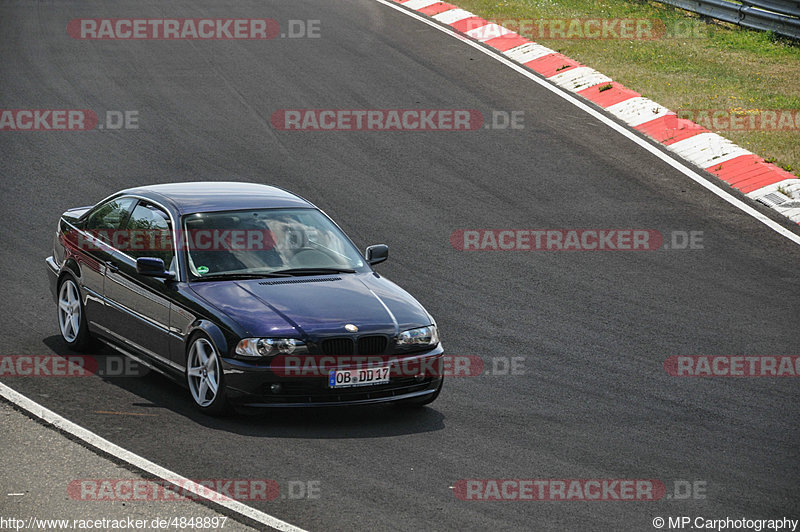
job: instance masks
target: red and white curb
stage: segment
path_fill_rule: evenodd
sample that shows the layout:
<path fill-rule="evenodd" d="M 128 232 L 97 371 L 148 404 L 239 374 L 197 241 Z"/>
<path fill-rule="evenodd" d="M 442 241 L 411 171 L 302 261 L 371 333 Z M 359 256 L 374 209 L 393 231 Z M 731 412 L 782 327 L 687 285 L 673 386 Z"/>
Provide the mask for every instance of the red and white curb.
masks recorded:
<path fill-rule="evenodd" d="M 540 74 L 555 84 L 596 104 L 632 128 L 655 140 L 686 161 L 705 170 L 751 198 L 767 205 L 800 225 L 800 199 L 800 181 L 797 177 L 747 150 L 689 120 L 678 118 L 676 113 L 618 83 L 601 73 L 553 50 L 536 43 L 514 32 L 449 3 L 436 0 L 391 0 L 394 2 L 448 26 L 460 33 L 496 50 L 515 62 Z"/>

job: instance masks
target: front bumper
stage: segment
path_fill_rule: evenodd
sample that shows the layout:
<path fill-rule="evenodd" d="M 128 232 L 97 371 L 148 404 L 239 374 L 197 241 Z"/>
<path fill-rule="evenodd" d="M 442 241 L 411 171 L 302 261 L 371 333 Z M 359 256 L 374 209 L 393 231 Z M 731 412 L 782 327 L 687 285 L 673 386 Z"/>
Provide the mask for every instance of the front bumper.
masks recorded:
<path fill-rule="evenodd" d="M 222 366 L 229 399 L 238 405 L 250 407 L 290 407 L 343 406 L 392 402 L 435 394 L 444 376 L 440 374 L 422 371 L 415 375 L 405 374 L 398 368 L 411 366 L 421 368 L 440 367 L 439 363 L 445 355 L 440 343 L 436 348 L 428 351 L 390 357 L 383 365 L 390 364 L 397 372 L 393 372 L 388 383 L 344 388 L 330 388 L 327 375 L 303 376 L 287 376 L 271 367 L 229 358 L 222 358 Z"/>
<path fill-rule="evenodd" d="M 50 256 L 45 259 L 49 283 L 52 295 L 54 300 L 57 300 L 57 286 L 60 269 L 53 256 Z"/>

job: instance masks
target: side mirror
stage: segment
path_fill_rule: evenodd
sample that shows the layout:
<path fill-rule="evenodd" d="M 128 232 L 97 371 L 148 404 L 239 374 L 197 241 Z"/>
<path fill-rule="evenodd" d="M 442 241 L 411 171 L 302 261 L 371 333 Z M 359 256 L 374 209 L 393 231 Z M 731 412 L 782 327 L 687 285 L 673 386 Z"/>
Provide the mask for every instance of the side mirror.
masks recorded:
<path fill-rule="evenodd" d="M 166 271 L 163 260 L 159 258 L 147 257 L 141 257 L 136 260 L 136 270 L 138 274 L 151 277 L 170 279 L 174 276 L 172 273 Z"/>
<path fill-rule="evenodd" d="M 377 245 L 373 245 L 366 248 L 366 252 L 365 254 L 367 262 L 371 265 L 375 265 L 380 263 L 388 259 L 389 249 L 387 245 L 383 244 L 379 244 Z"/>

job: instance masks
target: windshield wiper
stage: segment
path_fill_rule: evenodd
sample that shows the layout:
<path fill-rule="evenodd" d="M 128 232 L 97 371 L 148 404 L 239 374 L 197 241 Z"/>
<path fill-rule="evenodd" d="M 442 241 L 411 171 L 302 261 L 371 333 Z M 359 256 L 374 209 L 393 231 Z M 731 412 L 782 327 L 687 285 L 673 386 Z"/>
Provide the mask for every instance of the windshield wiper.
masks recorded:
<path fill-rule="evenodd" d="M 197 281 L 228 280 L 232 279 L 235 280 L 241 280 L 262 278 L 281 277 L 288 277 L 291 275 L 278 272 L 271 272 L 269 273 L 226 273 L 206 275 L 192 280 Z"/>
<path fill-rule="evenodd" d="M 322 274 L 345 273 L 356 273 L 357 270 L 345 268 L 292 268 L 288 269 L 278 270 L 271 273 L 286 275 L 313 275 Z"/>

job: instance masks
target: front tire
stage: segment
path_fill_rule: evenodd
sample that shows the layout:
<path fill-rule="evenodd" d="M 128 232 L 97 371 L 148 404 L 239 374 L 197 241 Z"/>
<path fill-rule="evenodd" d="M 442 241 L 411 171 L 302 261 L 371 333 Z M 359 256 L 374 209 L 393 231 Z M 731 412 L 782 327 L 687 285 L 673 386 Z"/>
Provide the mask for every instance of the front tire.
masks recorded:
<path fill-rule="evenodd" d="M 58 305 L 57 309 L 59 326 L 62 338 L 70 349 L 77 351 L 88 351 L 92 339 L 88 329 L 88 322 L 76 279 L 70 274 L 66 274 L 61 280 L 58 287 Z"/>
<path fill-rule="evenodd" d="M 187 353 L 186 375 L 188 387 L 195 405 L 201 412 L 214 416 L 221 416 L 229 413 L 229 408 L 220 357 L 211 340 L 203 334 L 198 334 L 191 340 Z"/>

